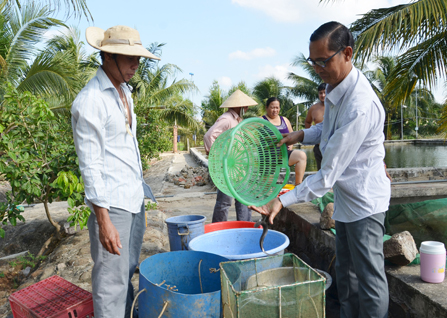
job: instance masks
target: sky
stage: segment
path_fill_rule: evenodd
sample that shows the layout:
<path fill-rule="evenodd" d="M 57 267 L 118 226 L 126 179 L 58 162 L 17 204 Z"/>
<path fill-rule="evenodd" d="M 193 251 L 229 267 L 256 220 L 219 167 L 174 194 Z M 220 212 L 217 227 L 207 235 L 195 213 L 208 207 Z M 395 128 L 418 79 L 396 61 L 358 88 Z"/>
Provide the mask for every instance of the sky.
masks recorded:
<path fill-rule="evenodd" d="M 223 90 L 228 90 L 231 86 L 243 81 L 251 88 L 258 82 L 273 75 L 287 85 L 292 83 L 287 80 L 287 73 L 292 72 L 306 76 L 300 68 L 291 66 L 292 60 L 301 53 L 308 57 L 309 37 L 316 28 L 327 21 L 338 21 L 348 26 L 363 14 L 374 8 L 388 7 L 409 2 L 400 0 L 340 0 L 325 4 L 315 0 L 174 0 L 155 1 L 151 0 L 136 1 L 132 0 L 122 1 L 113 0 L 103 1 L 86 0 L 94 21 L 89 21 L 84 17 L 77 19 L 71 18 L 66 23 L 79 29 L 87 53 L 95 52 L 85 41 L 85 29 L 91 25 L 105 29 L 119 24 L 133 27 L 139 31 L 143 45 L 147 47 L 151 42 L 166 43 L 162 50 L 161 65 L 169 63 L 177 65 L 183 72 L 176 74 L 177 79 L 183 78 L 192 79 L 199 91 L 186 97 L 192 99 L 195 105 L 199 105 L 208 93 L 213 81 L 217 80 Z M 442 98 L 442 89 L 436 89 L 435 96 L 439 102 Z M 56 16 L 63 20 L 63 12 Z"/>

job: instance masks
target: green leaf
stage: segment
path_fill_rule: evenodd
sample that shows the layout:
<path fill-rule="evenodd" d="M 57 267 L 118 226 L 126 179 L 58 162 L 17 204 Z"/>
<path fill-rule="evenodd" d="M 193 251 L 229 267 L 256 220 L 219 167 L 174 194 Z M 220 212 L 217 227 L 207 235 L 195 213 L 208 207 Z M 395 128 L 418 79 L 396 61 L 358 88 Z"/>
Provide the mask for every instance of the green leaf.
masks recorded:
<path fill-rule="evenodd" d="M 75 203 L 72 198 L 68 198 L 67 202 L 70 208 L 73 208 L 75 205 Z"/>

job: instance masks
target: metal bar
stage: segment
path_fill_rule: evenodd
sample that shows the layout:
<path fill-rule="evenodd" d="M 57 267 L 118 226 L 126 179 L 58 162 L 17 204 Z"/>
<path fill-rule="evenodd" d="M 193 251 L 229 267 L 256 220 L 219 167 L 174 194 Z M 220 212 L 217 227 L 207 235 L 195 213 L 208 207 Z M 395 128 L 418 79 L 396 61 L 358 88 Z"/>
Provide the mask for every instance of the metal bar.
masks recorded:
<path fill-rule="evenodd" d="M 394 182 L 390 183 L 393 185 L 400 184 L 412 184 L 429 183 L 434 183 L 443 182 L 447 182 L 447 180 L 426 180 L 424 181 L 412 181 L 398 182 Z"/>

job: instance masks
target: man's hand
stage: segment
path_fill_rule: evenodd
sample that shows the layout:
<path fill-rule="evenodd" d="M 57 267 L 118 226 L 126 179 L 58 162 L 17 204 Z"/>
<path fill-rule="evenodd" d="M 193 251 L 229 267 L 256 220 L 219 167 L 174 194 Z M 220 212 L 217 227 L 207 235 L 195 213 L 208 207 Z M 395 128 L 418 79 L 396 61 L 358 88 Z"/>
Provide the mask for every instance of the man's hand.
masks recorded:
<path fill-rule="evenodd" d="M 250 206 L 247 207 L 261 214 L 269 216 L 269 220 L 270 224 L 273 224 L 273 220 L 283 207 L 282 203 L 281 202 L 277 197 L 269 202 L 265 205 L 260 207 Z"/>
<path fill-rule="evenodd" d="M 286 134 L 282 134 L 283 138 L 283 139 L 280 140 L 277 145 L 279 147 L 284 144 L 285 144 L 288 146 L 290 146 L 303 141 L 304 136 L 304 132 L 301 130 L 299 131 L 295 131 L 291 133 Z"/>
<path fill-rule="evenodd" d="M 96 206 L 94 206 L 95 214 L 98 222 L 99 230 L 99 237 L 100 241 L 103 246 L 109 253 L 113 254 L 120 255 L 119 248 L 122 248 L 118 232 L 113 224 L 110 219 L 109 214 L 107 209 Z"/>

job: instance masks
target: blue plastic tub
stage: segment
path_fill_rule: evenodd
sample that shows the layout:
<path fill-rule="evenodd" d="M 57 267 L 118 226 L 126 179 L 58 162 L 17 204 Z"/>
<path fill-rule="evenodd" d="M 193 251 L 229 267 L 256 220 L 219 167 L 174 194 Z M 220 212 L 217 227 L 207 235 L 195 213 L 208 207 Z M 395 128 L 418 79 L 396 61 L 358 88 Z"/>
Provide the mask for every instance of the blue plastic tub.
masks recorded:
<path fill-rule="evenodd" d="M 139 283 L 140 294 L 138 298 L 139 318 L 158 318 L 163 311 L 162 317 L 209 318 L 221 318 L 221 288 L 219 267 L 219 263 L 229 259 L 211 253 L 187 251 L 176 251 L 157 254 L 146 259 L 140 264 Z"/>
<path fill-rule="evenodd" d="M 240 228 L 236 229 L 230 229 L 211 232 L 197 237 L 190 241 L 189 245 L 189 249 L 195 251 L 200 251 L 218 254 L 231 260 L 237 260 L 264 257 L 269 256 L 262 251 L 259 243 L 263 230 L 256 228 Z M 270 254 L 283 254 L 285 249 L 290 243 L 289 239 L 285 234 L 273 230 L 269 230 L 264 240 L 264 250 Z"/>
<path fill-rule="evenodd" d="M 171 251 L 188 250 L 188 245 L 191 240 L 196 237 L 200 235 L 204 234 L 204 229 L 206 217 L 201 215 L 185 215 L 183 216 L 172 217 L 165 220 L 168 227 L 168 233 Z"/>

